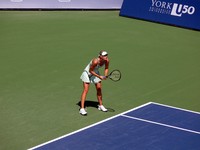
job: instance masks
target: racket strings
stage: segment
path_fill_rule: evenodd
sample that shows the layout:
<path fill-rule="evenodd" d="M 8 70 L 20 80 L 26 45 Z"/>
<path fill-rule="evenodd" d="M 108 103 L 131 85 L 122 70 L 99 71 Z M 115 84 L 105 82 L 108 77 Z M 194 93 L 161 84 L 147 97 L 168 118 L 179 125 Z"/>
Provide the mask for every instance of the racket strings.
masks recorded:
<path fill-rule="evenodd" d="M 121 77 L 121 73 L 119 71 L 115 71 L 111 73 L 110 78 L 115 81 L 121 80 L 120 79 Z"/>

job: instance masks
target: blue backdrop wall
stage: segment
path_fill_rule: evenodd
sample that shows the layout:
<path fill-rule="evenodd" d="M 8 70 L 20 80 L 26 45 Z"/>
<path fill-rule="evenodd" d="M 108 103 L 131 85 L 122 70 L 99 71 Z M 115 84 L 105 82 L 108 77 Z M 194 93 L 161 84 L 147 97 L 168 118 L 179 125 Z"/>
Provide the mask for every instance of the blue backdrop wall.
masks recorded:
<path fill-rule="evenodd" d="M 124 0 L 120 11 L 120 15 L 123 16 L 137 18 L 152 21 L 158 22 L 166 24 L 174 25 L 193 29 L 200 30 L 200 0 L 149 0 Z"/>

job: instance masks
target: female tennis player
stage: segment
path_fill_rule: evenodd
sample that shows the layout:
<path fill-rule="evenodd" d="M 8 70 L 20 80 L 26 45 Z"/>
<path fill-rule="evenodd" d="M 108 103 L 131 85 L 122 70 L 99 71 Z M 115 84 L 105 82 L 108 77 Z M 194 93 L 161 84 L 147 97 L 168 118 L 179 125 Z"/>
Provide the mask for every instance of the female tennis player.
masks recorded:
<path fill-rule="evenodd" d="M 100 51 L 98 57 L 91 60 L 89 64 L 87 65 L 82 74 L 80 78 L 83 82 L 83 91 L 81 97 L 81 107 L 79 113 L 82 115 L 87 115 L 87 113 L 85 109 L 85 101 L 87 94 L 89 90 L 90 83 L 96 84 L 95 85 L 97 93 L 97 97 L 99 105 L 98 104 L 98 109 L 104 112 L 107 112 L 107 109 L 103 106 L 102 97 L 102 86 L 101 82 L 102 80 L 106 80 L 106 77 L 108 74 L 109 63 L 108 54 L 105 50 L 101 50 L 103 51 Z M 104 76 L 100 75 L 99 70 L 99 68 L 103 67 L 104 65 L 105 67 L 104 72 Z"/>

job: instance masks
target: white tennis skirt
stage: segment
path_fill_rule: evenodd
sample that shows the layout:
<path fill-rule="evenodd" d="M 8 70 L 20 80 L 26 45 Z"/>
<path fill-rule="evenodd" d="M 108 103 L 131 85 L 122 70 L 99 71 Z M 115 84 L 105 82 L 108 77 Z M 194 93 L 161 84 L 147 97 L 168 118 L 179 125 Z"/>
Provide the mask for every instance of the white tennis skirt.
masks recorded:
<path fill-rule="evenodd" d="M 95 84 L 101 82 L 101 79 L 97 77 L 92 75 L 88 75 L 87 71 L 84 71 L 81 75 L 80 79 L 84 82 L 87 83 L 94 83 Z M 96 73 L 99 74 L 99 72 Z"/>

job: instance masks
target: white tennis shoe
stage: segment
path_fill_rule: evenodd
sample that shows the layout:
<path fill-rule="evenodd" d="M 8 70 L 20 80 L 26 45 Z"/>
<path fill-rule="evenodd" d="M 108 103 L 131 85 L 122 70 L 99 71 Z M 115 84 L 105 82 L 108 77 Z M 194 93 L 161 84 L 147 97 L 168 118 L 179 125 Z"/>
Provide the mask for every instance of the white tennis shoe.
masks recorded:
<path fill-rule="evenodd" d="M 86 114 L 87 116 L 87 113 L 84 108 L 81 108 L 79 112 L 80 114 L 85 116 Z"/>
<path fill-rule="evenodd" d="M 102 105 L 98 105 L 98 110 L 105 112 L 109 111 Z"/>

